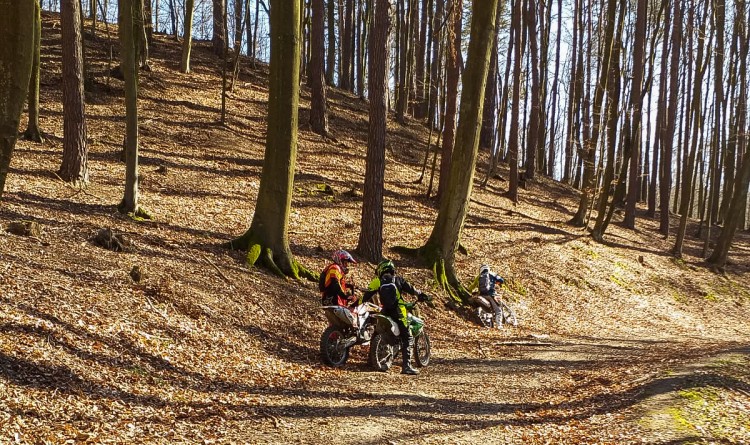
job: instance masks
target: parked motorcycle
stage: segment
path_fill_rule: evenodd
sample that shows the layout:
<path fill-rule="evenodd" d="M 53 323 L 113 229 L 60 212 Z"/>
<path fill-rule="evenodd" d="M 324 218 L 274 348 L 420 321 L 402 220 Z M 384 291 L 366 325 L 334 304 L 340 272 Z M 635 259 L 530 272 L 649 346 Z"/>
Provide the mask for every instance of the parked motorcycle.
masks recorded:
<path fill-rule="evenodd" d="M 348 359 L 350 348 L 355 345 L 365 345 L 369 344 L 374 333 L 376 321 L 374 315 L 380 312 L 380 307 L 372 303 L 366 302 L 355 307 L 353 311 L 348 308 L 336 305 L 330 306 L 323 306 L 329 325 L 322 334 L 320 342 L 320 349 L 322 361 L 326 364 L 333 367 L 342 367 Z"/>
<path fill-rule="evenodd" d="M 378 321 L 370 344 L 369 357 L 369 364 L 379 371 L 387 371 L 392 365 L 394 359 L 400 352 L 401 344 L 399 327 L 393 319 L 383 314 L 377 314 L 372 317 Z M 410 312 L 407 316 L 408 327 L 411 331 L 414 338 L 413 359 L 417 366 L 424 367 L 429 364 L 431 355 L 431 345 L 429 336 L 424 327 L 424 321 Z"/>

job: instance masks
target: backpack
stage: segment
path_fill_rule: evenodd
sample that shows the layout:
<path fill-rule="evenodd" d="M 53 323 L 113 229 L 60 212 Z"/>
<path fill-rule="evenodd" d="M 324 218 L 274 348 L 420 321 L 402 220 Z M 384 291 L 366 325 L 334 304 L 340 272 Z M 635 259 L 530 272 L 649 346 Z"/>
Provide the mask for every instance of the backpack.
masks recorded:
<path fill-rule="evenodd" d="M 488 270 L 483 270 L 479 276 L 479 292 L 482 294 L 487 294 L 491 292 L 494 284 L 492 278 L 491 280 L 490 274 Z"/>
<path fill-rule="evenodd" d="M 380 279 L 381 283 L 379 290 L 380 300 L 384 310 L 391 310 L 398 306 L 398 302 L 400 294 L 399 290 L 395 282 L 395 276 L 390 274 L 384 274 Z"/>
<path fill-rule="evenodd" d="M 326 277 L 330 269 L 330 268 L 334 266 L 335 265 L 331 264 L 324 269 L 319 276 L 318 284 L 319 286 L 319 291 L 324 293 L 326 285 L 325 287 L 325 285 Z"/>

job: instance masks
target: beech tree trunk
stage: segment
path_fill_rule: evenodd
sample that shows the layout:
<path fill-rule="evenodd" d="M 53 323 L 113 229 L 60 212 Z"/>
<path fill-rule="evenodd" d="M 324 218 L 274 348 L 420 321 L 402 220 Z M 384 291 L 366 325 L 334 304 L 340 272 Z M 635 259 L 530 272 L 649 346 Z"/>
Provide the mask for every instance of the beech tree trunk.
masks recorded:
<path fill-rule="evenodd" d="M 458 279 L 455 268 L 455 254 L 458 249 L 471 195 L 479 143 L 479 135 L 483 110 L 485 86 L 490 63 L 490 52 L 495 32 L 497 0 L 488 0 L 474 3 L 471 21 L 471 34 L 467 57 L 468 62 L 463 74 L 462 93 L 455 147 L 452 157 L 448 185 L 440 202 L 440 209 L 431 234 L 424 246 L 419 249 L 421 255 L 431 267 L 435 274 L 436 281 L 458 302 L 467 302 L 471 295 Z"/>
<path fill-rule="evenodd" d="M 271 55 L 269 67 L 269 91 L 266 148 L 255 210 L 250 227 L 243 235 L 229 243 L 230 248 L 247 250 L 246 263 L 250 266 L 261 264 L 278 275 L 312 279 L 318 278 L 297 262 L 292 254 L 289 246 L 288 231 L 297 148 L 298 110 L 300 84 L 299 80 L 301 43 L 300 37 L 300 0 L 271 0 L 270 15 Z"/>
<path fill-rule="evenodd" d="M 614 36 L 617 0 L 608 0 L 606 24 L 602 60 L 599 75 L 599 79 L 596 85 L 594 99 L 592 115 L 593 127 L 591 136 L 586 139 L 584 143 L 585 150 L 584 167 L 582 182 L 582 191 L 578 209 L 570 223 L 576 226 L 584 226 L 586 216 L 596 184 L 595 172 L 596 150 L 598 145 L 601 122 L 601 112 L 604 95 L 607 88 Z"/>
<path fill-rule="evenodd" d="M 35 5 L 30 1 L 0 0 L 0 42 L 4 42 L 0 46 L 0 199 L 2 199 L 9 167 L 17 138 L 21 112 L 26 99 L 30 81 L 33 58 L 34 35 L 35 27 L 34 23 Z"/>

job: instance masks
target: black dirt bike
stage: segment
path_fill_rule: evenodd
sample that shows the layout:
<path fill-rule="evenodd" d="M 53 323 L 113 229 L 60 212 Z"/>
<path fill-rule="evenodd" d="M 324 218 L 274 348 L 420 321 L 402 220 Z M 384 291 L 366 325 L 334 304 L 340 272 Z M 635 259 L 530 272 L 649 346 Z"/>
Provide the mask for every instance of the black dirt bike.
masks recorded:
<path fill-rule="evenodd" d="M 369 357 L 369 362 L 376 370 L 387 371 L 392 365 L 395 356 L 400 353 L 401 344 L 399 327 L 393 319 L 383 314 L 377 314 L 372 317 L 378 321 L 370 344 Z M 431 345 L 429 336 L 424 327 L 424 321 L 410 312 L 407 317 L 408 327 L 411 331 L 414 338 L 413 359 L 417 366 L 424 367 L 429 364 L 431 355 Z"/>
<path fill-rule="evenodd" d="M 355 345 L 366 345 L 370 343 L 375 329 L 376 319 L 372 316 L 380 312 L 380 306 L 367 302 L 357 306 L 352 310 L 346 307 L 334 305 L 330 306 L 323 306 L 329 325 L 324 331 L 320 340 L 321 359 L 327 365 L 334 367 L 342 367 L 349 358 L 349 349 Z"/>

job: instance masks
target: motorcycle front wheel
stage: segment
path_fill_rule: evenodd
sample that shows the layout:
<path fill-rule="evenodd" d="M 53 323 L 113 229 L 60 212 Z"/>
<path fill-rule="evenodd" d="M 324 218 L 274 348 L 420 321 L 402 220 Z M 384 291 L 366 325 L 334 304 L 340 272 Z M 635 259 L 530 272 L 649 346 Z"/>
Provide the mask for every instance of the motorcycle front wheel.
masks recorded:
<path fill-rule="evenodd" d="M 415 337 L 414 354 L 414 358 L 417 365 L 421 367 L 425 367 L 429 364 L 431 355 L 431 346 L 430 339 L 426 331 L 423 329 L 422 333 Z"/>
<path fill-rule="evenodd" d="M 388 343 L 381 334 L 376 333 L 371 339 L 369 353 L 369 363 L 375 370 L 383 372 L 388 371 L 392 365 L 396 350 L 395 346 Z"/>
<path fill-rule="evenodd" d="M 344 365 L 348 359 L 349 355 L 349 348 L 343 346 L 342 343 L 345 339 L 345 336 L 339 327 L 332 326 L 326 328 L 321 337 L 320 344 L 320 349 L 322 361 L 327 365 L 333 367 L 340 367 Z"/>

